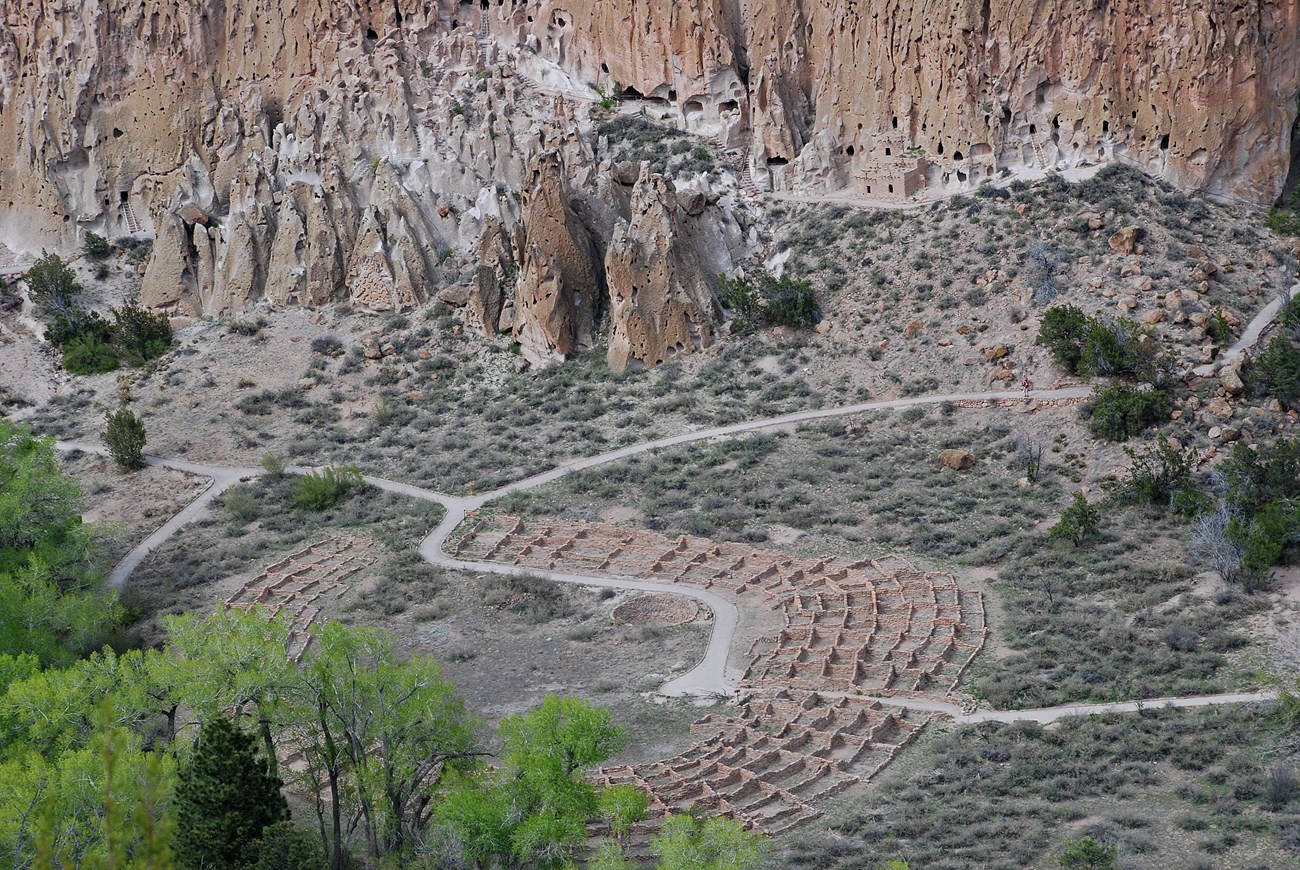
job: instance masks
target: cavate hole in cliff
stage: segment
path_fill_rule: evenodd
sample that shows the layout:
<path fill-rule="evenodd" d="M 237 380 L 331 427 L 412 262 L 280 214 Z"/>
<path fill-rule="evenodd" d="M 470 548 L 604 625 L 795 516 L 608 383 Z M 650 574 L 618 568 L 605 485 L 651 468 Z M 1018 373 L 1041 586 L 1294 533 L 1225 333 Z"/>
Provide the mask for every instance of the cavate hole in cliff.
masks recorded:
<path fill-rule="evenodd" d="M 1169 150 L 1170 142 L 1170 134 L 1163 134 L 1160 139 L 1160 148 L 1163 152 Z"/>
<path fill-rule="evenodd" d="M 112 135 L 114 139 L 117 139 L 124 135 L 123 131 L 115 127 L 112 131 Z"/>

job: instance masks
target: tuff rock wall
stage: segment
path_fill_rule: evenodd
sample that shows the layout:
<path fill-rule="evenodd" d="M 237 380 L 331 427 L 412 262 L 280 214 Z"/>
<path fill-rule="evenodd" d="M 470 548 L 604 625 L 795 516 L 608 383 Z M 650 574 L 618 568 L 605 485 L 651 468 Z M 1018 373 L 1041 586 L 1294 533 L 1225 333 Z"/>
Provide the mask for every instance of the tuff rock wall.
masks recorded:
<path fill-rule="evenodd" d="M 1086 161 L 1125 159 L 1183 186 L 1263 205 L 1278 196 L 1291 163 L 1300 78 L 1300 0 L 674 0 L 381 0 L 0 0 L 0 242 L 19 250 L 78 246 L 86 231 L 156 238 L 142 287 L 145 303 L 183 313 L 218 314 L 263 301 L 379 310 L 408 307 L 437 294 L 464 306 L 483 333 L 512 332 L 538 362 L 590 345 L 606 321 L 620 364 L 646 364 L 707 343 L 718 316 L 700 291 L 747 252 L 733 197 L 698 178 L 684 187 L 639 178 L 638 168 L 599 164 L 591 109 L 589 85 L 626 88 L 624 107 L 707 136 L 749 163 L 759 187 L 800 191 L 852 190 L 870 198 L 899 199 L 927 190 L 968 188 L 1007 170 L 1065 168 Z"/>
<path fill-rule="evenodd" d="M 792 189 L 853 189 L 887 198 L 927 187 L 971 186 L 1006 167 L 1072 165 L 1084 160 L 1124 159 L 1180 185 L 1261 204 L 1277 198 L 1292 157 L 1291 137 L 1300 89 L 1300 5 L 1294 0 L 684 0 L 671 3 L 619 0 L 575 4 L 565 0 L 514 0 L 492 8 L 513 37 L 531 40 L 539 52 L 591 81 L 616 82 L 670 109 L 685 125 L 738 145 L 752 139 L 756 178 L 769 186 Z"/>

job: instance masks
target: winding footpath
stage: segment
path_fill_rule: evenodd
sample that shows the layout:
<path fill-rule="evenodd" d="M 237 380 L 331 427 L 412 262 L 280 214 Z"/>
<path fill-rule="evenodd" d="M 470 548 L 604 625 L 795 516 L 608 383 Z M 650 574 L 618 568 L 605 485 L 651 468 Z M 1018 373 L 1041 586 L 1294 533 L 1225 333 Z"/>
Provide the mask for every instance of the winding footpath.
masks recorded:
<path fill-rule="evenodd" d="M 438 504 L 446 510 L 442 521 L 420 542 L 419 553 L 428 563 L 445 568 L 511 576 L 528 574 L 561 583 L 626 590 L 666 593 L 691 598 L 708 606 L 714 614 L 711 635 L 704 657 L 687 673 L 662 685 L 660 692 L 667 696 L 688 698 L 731 697 L 737 688 L 740 671 L 727 669 L 730 650 L 740 618 L 734 602 L 708 590 L 655 581 L 542 571 L 498 563 L 460 560 L 446 553 L 443 545 L 472 512 L 509 494 L 537 488 L 572 473 L 663 448 L 867 412 L 955 402 L 1018 403 L 1028 401 L 1076 400 L 1091 394 L 1087 386 L 1047 390 L 962 393 L 891 399 L 813 410 L 685 433 L 632 445 L 589 457 L 576 459 L 489 492 L 472 496 L 449 495 L 410 484 L 367 475 L 365 481 L 379 489 Z M 910 697 L 879 697 L 881 703 L 942 714 L 959 723 L 1029 720 L 1046 724 L 1064 717 L 1113 712 L 1134 712 L 1163 706 L 1186 707 L 1269 701 L 1277 696 L 1271 691 L 1072 705 L 1014 711 L 970 710 L 941 700 Z M 258 468 L 218 466 L 150 456 L 146 463 L 209 477 L 212 485 L 125 556 L 110 574 L 109 583 L 120 589 L 145 558 L 178 531 L 203 513 L 219 496 L 237 484 L 261 474 Z M 107 448 L 97 444 L 56 442 L 57 449 L 107 455 Z M 287 471 L 300 474 L 318 469 L 294 466 Z"/>

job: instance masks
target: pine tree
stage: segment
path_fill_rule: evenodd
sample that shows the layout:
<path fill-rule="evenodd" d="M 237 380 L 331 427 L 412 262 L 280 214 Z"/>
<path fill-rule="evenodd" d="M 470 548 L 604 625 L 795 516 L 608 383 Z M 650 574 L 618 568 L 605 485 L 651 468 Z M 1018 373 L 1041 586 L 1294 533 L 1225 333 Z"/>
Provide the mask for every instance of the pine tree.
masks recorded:
<path fill-rule="evenodd" d="M 192 761 L 182 771 L 176 794 L 176 824 L 175 847 L 181 866 L 189 868 L 236 868 L 249 866 L 257 861 L 260 836 L 265 828 L 288 819 L 288 806 L 281 792 L 282 782 L 270 772 L 267 761 L 257 753 L 257 741 L 222 717 L 216 717 L 204 725 Z"/>

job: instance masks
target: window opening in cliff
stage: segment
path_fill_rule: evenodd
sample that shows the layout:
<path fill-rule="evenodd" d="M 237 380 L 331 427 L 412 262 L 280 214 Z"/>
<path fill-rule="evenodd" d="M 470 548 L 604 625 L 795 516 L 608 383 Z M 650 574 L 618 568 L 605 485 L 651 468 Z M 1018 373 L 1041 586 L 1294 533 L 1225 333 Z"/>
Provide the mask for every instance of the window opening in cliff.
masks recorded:
<path fill-rule="evenodd" d="M 1169 149 L 1170 141 L 1170 134 L 1163 134 L 1160 139 L 1160 148 L 1162 151 L 1166 151 Z"/>
<path fill-rule="evenodd" d="M 608 65 L 606 63 L 602 63 L 601 66 L 602 73 L 608 75 L 609 71 Z"/>
<path fill-rule="evenodd" d="M 899 121 L 897 116 L 892 116 L 892 129 L 898 129 Z"/>
<path fill-rule="evenodd" d="M 892 156 L 892 150 L 890 147 L 886 147 L 885 150 L 885 156 Z M 942 153 L 942 151 L 939 152 Z"/>
<path fill-rule="evenodd" d="M 123 131 L 118 128 L 114 127 L 112 131 L 112 135 L 114 139 L 120 138 L 124 134 Z"/>
<path fill-rule="evenodd" d="M 888 192 L 892 194 L 893 192 L 894 194 L 894 185 L 889 183 L 888 188 Z"/>
<path fill-rule="evenodd" d="M 119 201 L 122 203 L 127 203 L 129 199 L 129 192 L 124 190 L 119 192 Z"/>
<path fill-rule="evenodd" d="M 962 152 L 958 150 L 954 152 L 954 160 L 960 161 L 964 159 Z"/>
<path fill-rule="evenodd" d="M 1037 131 L 1035 124 L 1029 124 L 1029 131 L 1030 135 L 1035 135 Z"/>
<path fill-rule="evenodd" d="M 1054 116 L 1052 120 L 1052 125 L 1054 129 L 1060 129 L 1060 118 L 1059 114 Z"/>
<path fill-rule="evenodd" d="M 1102 130 L 1103 134 L 1109 134 L 1109 121 L 1104 119 L 1102 126 Z"/>
<path fill-rule="evenodd" d="M 676 102 L 678 98 L 678 92 L 674 89 L 670 89 L 668 93 L 668 100 L 672 102 Z"/>
<path fill-rule="evenodd" d="M 852 144 L 846 147 L 846 154 L 851 157 L 855 155 L 855 148 Z"/>
<path fill-rule="evenodd" d="M 944 147 L 942 142 L 938 142 L 937 151 L 938 155 L 942 156 L 944 153 Z"/>
<path fill-rule="evenodd" d="M 378 37 L 377 32 L 372 28 L 367 28 L 365 37 L 367 41 L 372 43 L 377 41 Z"/>

